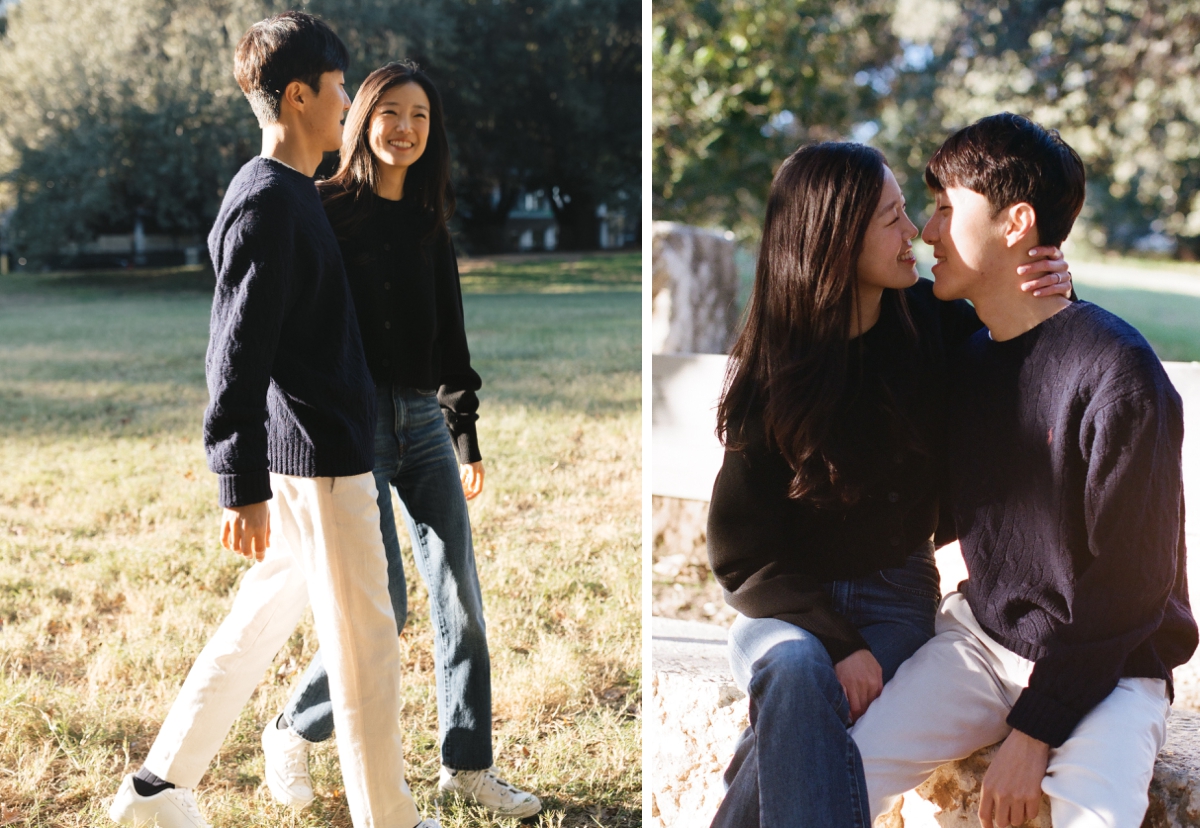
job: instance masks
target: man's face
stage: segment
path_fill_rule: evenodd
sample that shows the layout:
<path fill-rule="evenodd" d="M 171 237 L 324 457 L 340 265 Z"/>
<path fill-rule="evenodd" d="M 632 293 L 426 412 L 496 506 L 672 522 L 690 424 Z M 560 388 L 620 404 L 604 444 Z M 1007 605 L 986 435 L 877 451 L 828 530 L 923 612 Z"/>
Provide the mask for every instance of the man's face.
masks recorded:
<path fill-rule="evenodd" d="M 922 239 L 933 248 L 936 263 L 932 269 L 935 279 L 934 294 L 943 300 L 967 298 L 980 289 L 986 272 L 1004 247 L 1003 223 L 1004 213 L 994 216 L 992 208 L 985 195 L 960 187 L 950 187 L 936 194 L 935 208 L 922 233 Z"/>
<path fill-rule="evenodd" d="M 308 132 L 324 152 L 336 151 L 341 148 L 342 130 L 342 119 L 350 104 L 350 100 L 344 88 L 344 76 L 342 70 L 334 70 L 320 75 L 320 93 L 314 93 L 305 86 L 305 91 L 312 96 L 304 110 L 304 121 Z"/>

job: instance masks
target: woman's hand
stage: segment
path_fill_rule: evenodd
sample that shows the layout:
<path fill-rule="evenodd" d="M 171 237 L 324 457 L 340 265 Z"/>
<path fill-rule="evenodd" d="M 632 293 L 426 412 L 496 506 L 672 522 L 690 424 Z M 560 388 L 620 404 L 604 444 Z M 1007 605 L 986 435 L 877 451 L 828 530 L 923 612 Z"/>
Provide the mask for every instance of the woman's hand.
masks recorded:
<path fill-rule="evenodd" d="M 1071 295 L 1073 287 L 1068 263 L 1064 259 L 1062 251 L 1056 247 L 1038 247 L 1030 250 L 1029 255 L 1038 259 L 1017 268 L 1018 275 L 1035 277 L 1021 284 L 1021 291 L 1032 292 L 1034 296 Z"/>
<path fill-rule="evenodd" d="M 479 495 L 483 489 L 484 471 L 482 460 L 473 463 L 460 465 L 460 477 L 465 498 L 469 501 Z"/>
<path fill-rule="evenodd" d="M 860 649 L 836 664 L 835 673 L 847 697 L 850 708 L 850 722 L 854 722 L 864 714 L 871 703 L 880 695 L 883 686 L 882 668 L 869 649 Z"/>

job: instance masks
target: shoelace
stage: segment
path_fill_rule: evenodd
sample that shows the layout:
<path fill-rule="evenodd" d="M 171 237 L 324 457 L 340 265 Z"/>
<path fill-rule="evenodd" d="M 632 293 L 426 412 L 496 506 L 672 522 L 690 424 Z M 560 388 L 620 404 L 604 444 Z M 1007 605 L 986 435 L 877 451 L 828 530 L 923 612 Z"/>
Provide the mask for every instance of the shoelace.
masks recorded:
<path fill-rule="evenodd" d="M 480 772 L 480 777 L 477 784 L 481 785 L 490 783 L 493 787 L 497 787 L 505 789 L 515 796 L 523 793 L 499 776 L 494 767 Z"/>
<path fill-rule="evenodd" d="M 303 780 L 307 775 L 307 751 L 296 750 L 286 752 L 286 760 L 284 766 L 284 771 L 289 782 Z"/>
<path fill-rule="evenodd" d="M 186 789 L 179 789 L 181 795 L 174 798 L 178 801 L 182 801 L 185 810 L 189 816 L 195 817 L 198 822 L 203 825 L 207 825 L 202 816 L 194 799 Z"/>

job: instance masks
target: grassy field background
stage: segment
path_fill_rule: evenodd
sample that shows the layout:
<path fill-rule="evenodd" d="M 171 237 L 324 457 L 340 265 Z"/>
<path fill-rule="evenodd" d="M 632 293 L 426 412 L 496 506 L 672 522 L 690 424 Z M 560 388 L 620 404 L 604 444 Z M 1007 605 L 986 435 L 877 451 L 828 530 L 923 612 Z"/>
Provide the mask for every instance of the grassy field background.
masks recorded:
<path fill-rule="evenodd" d="M 199 427 L 207 396 L 202 375 L 212 278 L 202 270 L 12 277 L 0 281 L 0 735 L 0 825 L 93 826 L 106 824 L 105 809 L 122 775 L 139 766 L 190 664 L 224 614 L 246 563 L 219 547 L 215 480 L 205 467 Z M 532 823 L 545 826 L 641 826 L 640 719 L 640 256 L 623 255 L 464 263 L 465 311 L 474 364 L 484 379 L 479 432 L 487 473 L 484 492 L 471 506 L 492 656 L 496 762 L 510 780 L 539 794 L 546 808 Z M 316 646 L 310 620 L 305 620 L 267 672 L 197 792 L 203 812 L 215 826 L 349 826 L 333 741 L 315 748 L 311 762 L 319 798 L 299 815 L 275 805 L 262 785 L 261 726 L 282 704 Z M 460 803 L 434 804 L 438 762 L 432 652 L 425 590 L 406 549 L 411 614 L 400 644 L 405 665 L 402 720 L 409 762 L 407 777 L 426 815 L 437 813 L 444 826 L 516 825 Z"/>

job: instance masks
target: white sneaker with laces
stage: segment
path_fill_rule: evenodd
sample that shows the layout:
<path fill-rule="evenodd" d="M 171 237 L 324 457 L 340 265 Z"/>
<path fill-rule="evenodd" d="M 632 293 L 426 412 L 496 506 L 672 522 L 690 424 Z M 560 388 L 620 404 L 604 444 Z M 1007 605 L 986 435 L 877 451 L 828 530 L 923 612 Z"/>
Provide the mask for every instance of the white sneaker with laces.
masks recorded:
<path fill-rule="evenodd" d="M 157 826 L 161 828 L 212 828 L 201 816 L 191 790 L 184 788 L 168 788 L 150 796 L 141 796 L 133 786 L 133 774 L 125 776 L 109 809 L 109 817 L 118 824 L 135 828 L 142 826 Z"/>
<path fill-rule="evenodd" d="M 282 730 L 277 727 L 278 717 L 269 721 L 262 734 L 262 744 L 265 762 L 265 774 L 267 786 L 276 801 L 296 809 L 303 809 L 315 799 L 308 767 L 308 754 L 311 743 L 296 734 L 289 728 Z"/>
<path fill-rule="evenodd" d="M 465 799 L 481 805 L 498 815 L 520 818 L 530 817 L 541 810 L 540 800 L 531 793 L 519 790 L 501 778 L 495 765 L 485 770 L 470 771 L 454 770 L 442 765 L 440 774 L 438 790 L 444 794 L 458 793 Z"/>

